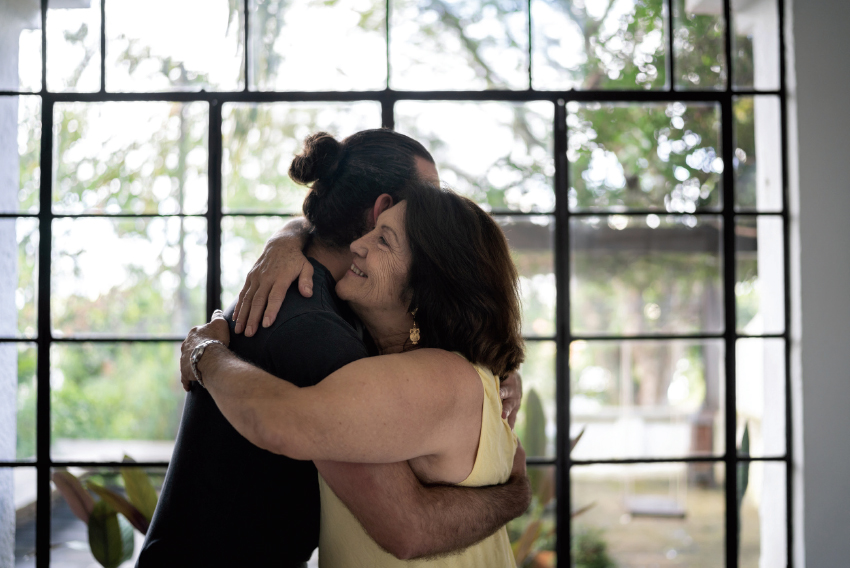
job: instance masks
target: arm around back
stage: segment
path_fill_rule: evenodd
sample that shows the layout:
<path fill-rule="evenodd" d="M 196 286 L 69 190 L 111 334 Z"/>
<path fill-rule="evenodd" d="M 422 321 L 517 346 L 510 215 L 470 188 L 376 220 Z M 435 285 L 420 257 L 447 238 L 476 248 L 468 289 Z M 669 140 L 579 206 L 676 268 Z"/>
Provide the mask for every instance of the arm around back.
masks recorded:
<path fill-rule="evenodd" d="M 526 472 L 524 451 L 518 445 L 510 478 L 504 485 L 471 488 L 445 485 L 422 485 L 406 462 L 387 464 L 358 464 L 320 461 L 316 464 L 324 479 L 376 542 L 388 552 L 401 559 L 411 559 L 452 553 L 472 545 L 488 537 L 512 519 L 524 513 L 530 504 L 531 492 Z"/>
<path fill-rule="evenodd" d="M 198 364 L 205 384 L 228 421 L 252 443 L 270 451 L 299 459 L 326 460 L 373 463 L 391 463 L 423 456 L 432 456 L 437 464 L 447 464 L 439 481 L 456 482 L 464 479 L 472 465 L 480 431 L 483 390 L 475 369 L 461 357 L 444 351 L 423 349 L 408 353 L 361 359 L 333 373 L 316 386 L 301 389 L 238 359 L 221 346 L 213 345 Z M 192 331 L 184 344 L 189 346 L 198 340 L 193 334 L 203 335 L 205 325 Z M 184 379 L 191 380 L 188 364 L 182 364 Z M 184 360 L 191 350 L 184 346 Z"/>

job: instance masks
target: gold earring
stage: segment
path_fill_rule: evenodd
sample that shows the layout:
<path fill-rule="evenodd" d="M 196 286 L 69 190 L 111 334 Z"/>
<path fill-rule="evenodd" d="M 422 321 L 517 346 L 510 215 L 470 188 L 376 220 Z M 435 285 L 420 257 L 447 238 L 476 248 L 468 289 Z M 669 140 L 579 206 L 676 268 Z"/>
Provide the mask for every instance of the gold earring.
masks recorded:
<path fill-rule="evenodd" d="M 413 345 L 419 344 L 420 336 L 420 331 L 416 323 L 415 318 L 416 313 L 418 309 L 414 309 L 411 313 L 414 319 L 413 322 L 413 326 L 410 330 L 410 340 Z"/>

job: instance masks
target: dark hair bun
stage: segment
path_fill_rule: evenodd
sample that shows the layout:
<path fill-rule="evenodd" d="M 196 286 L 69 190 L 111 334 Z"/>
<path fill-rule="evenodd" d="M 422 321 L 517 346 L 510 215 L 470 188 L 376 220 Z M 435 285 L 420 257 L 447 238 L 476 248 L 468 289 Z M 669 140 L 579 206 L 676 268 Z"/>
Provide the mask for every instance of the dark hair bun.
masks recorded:
<path fill-rule="evenodd" d="M 332 179 L 338 167 L 343 146 L 331 134 L 324 132 L 318 132 L 305 138 L 303 151 L 294 157 L 289 170 L 289 176 L 297 183 L 305 185 L 317 181 L 323 181 L 322 185 L 329 186 L 328 182 Z"/>

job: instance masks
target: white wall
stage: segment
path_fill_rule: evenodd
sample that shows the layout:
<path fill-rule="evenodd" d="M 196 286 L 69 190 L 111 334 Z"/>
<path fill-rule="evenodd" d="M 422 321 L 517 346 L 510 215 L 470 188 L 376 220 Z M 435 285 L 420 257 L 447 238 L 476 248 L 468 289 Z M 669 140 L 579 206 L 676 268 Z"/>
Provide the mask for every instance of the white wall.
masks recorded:
<path fill-rule="evenodd" d="M 792 150 L 796 149 L 796 161 L 792 155 L 790 181 L 795 184 L 799 206 L 800 317 L 795 332 L 801 339 L 800 357 L 802 385 L 802 445 L 795 445 L 803 455 L 805 466 L 801 489 L 804 506 L 802 510 L 805 564 L 809 568 L 850 567 L 850 357 L 850 176 L 850 37 L 846 28 L 850 22 L 850 3 L 840 0 L 795 0 L 790 8 L 794 58 L 790 62 L 796 76 L 792 92 Z"/>

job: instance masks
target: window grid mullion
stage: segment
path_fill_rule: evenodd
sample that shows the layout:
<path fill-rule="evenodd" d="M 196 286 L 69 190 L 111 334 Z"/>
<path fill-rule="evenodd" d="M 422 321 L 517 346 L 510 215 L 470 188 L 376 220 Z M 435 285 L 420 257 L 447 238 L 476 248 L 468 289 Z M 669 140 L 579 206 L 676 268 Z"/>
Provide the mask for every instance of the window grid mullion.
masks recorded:
<path fill-rule="evenodd" d="M 250 56 L 249 52 L 250 48 L 250 22 L 249 7 L 250 0 L 244 0 L 243 6 L 244 38 L 244 49 L 243 58 L 244 72 L 243 76 L 244 80 L 244 85 L 243 92 L 249 92 L 250 78 L 251 80 L 250 69 Z"/>
<path fill-rule="evenodd" d="M 106 61 L 106 38 L 105 29 L 106 9 L 105 9 L 107 0 L 100 0 L 101 21 L 100 30 L 100 93 L 106 93 L 105 71 L 106 67 L 105 59 Z"/>
<path fill-rule="evenodd" d="M 528 36 L 527 37 L 528 45 L 527 43 L 528 89 L 529 91 L 533 90 L 533 73 L 532 69 L 533 49 L 533 34 L 531 10 L 532 10 L 532 0 L 528 0 L 526 5 L 527 9 L 527 16 L 526 20 Z"/>
<path fill-rule="evenodd" d="M 569 280 L 571 271 L 569 221 L 569 162 L 567 158 L 568 136 L 566 102 L 560 99 L 555 106 L 554 120 L 555 200 L 555 244 L 556 302 L 556 475 L 556 552 L 559 563 L 570 565 L 572 533 L 571 520 L 572 501 L 571 496 L 571 464 L 569 452 L 570 442 L 569 438 L 571 419 L 569 408 L 570 367 L 568 357 L 571 331 L 570 327 L 571 301 L 569 291 Z"/>
<path fill-rule="evenodd" d="M 676 91 L 675 84 L 675 73 L 674 36 L 675 24 L 673 0 L 666 0 L 665 5 L 667 12 L 666 22 L 668 27 L 667 42 L 668 55 L 667 60 L 668 81 L 669 81 L 668 89 L 671 93 Z"/>
<path fill-rule="evenodd" d="M 41 56 L 42 63 L 41 76 L 42 83 L 41 88 L 41 93 L 44 94 L 47 90 L 47 82 L 46 78 L 47 74 L 47 34 L 46 19 L 48 7 L 48 0 L 40 0 L 40 19 L 42 28 L 41 47 L 42 51 Z"/>
<path fill-rule="evenodd" d="M 208 133 L 209 155 L 207 220 L 207 297 L 206 312 L 207 318 L 211 317 L 213 311 L 221 307 L 221 263 L 222 181 L 222 106 L 218 101 L 212 100 L 209 107 L 209 129 Z"/>
<path fill-rule="evenodd" d="M 50 416 L 50 356 L 51 352 L 50 293 L 52 237 L 52 211 L 53 103 L 50 97 L 42 97 L 42 125 L 40 169 L 39 238 L 37 320 L 37 338 L 36 462 L 36 568 L 48 568 L 50 560 L 50 531 L 51 511 L 50 462 L 51 421 Z M 46 0 L 41 5 L 46 8 Z"/>
<path fill-rule="evenodd" d="M 782 186 L 783 250 L 784 267 L 783 271 L 784 285 L 785 332 L 787 337 L 785 343 L 785 394 L 786 478 L 785 482 L 786 518 L 786 561 L 788 568 L 794 568 L 794 500 L 793 492 L 795 471 L 794 466 L 793 421 L 791 371 L 792 367 L 790 332 L 792 325 L 790 234 L 788 152 L 788 133 L 787 124 L 788 114 L 787 103 L 785 21 L 785 0 L 777 0 L 779 41 L 780 139 Z"/>

